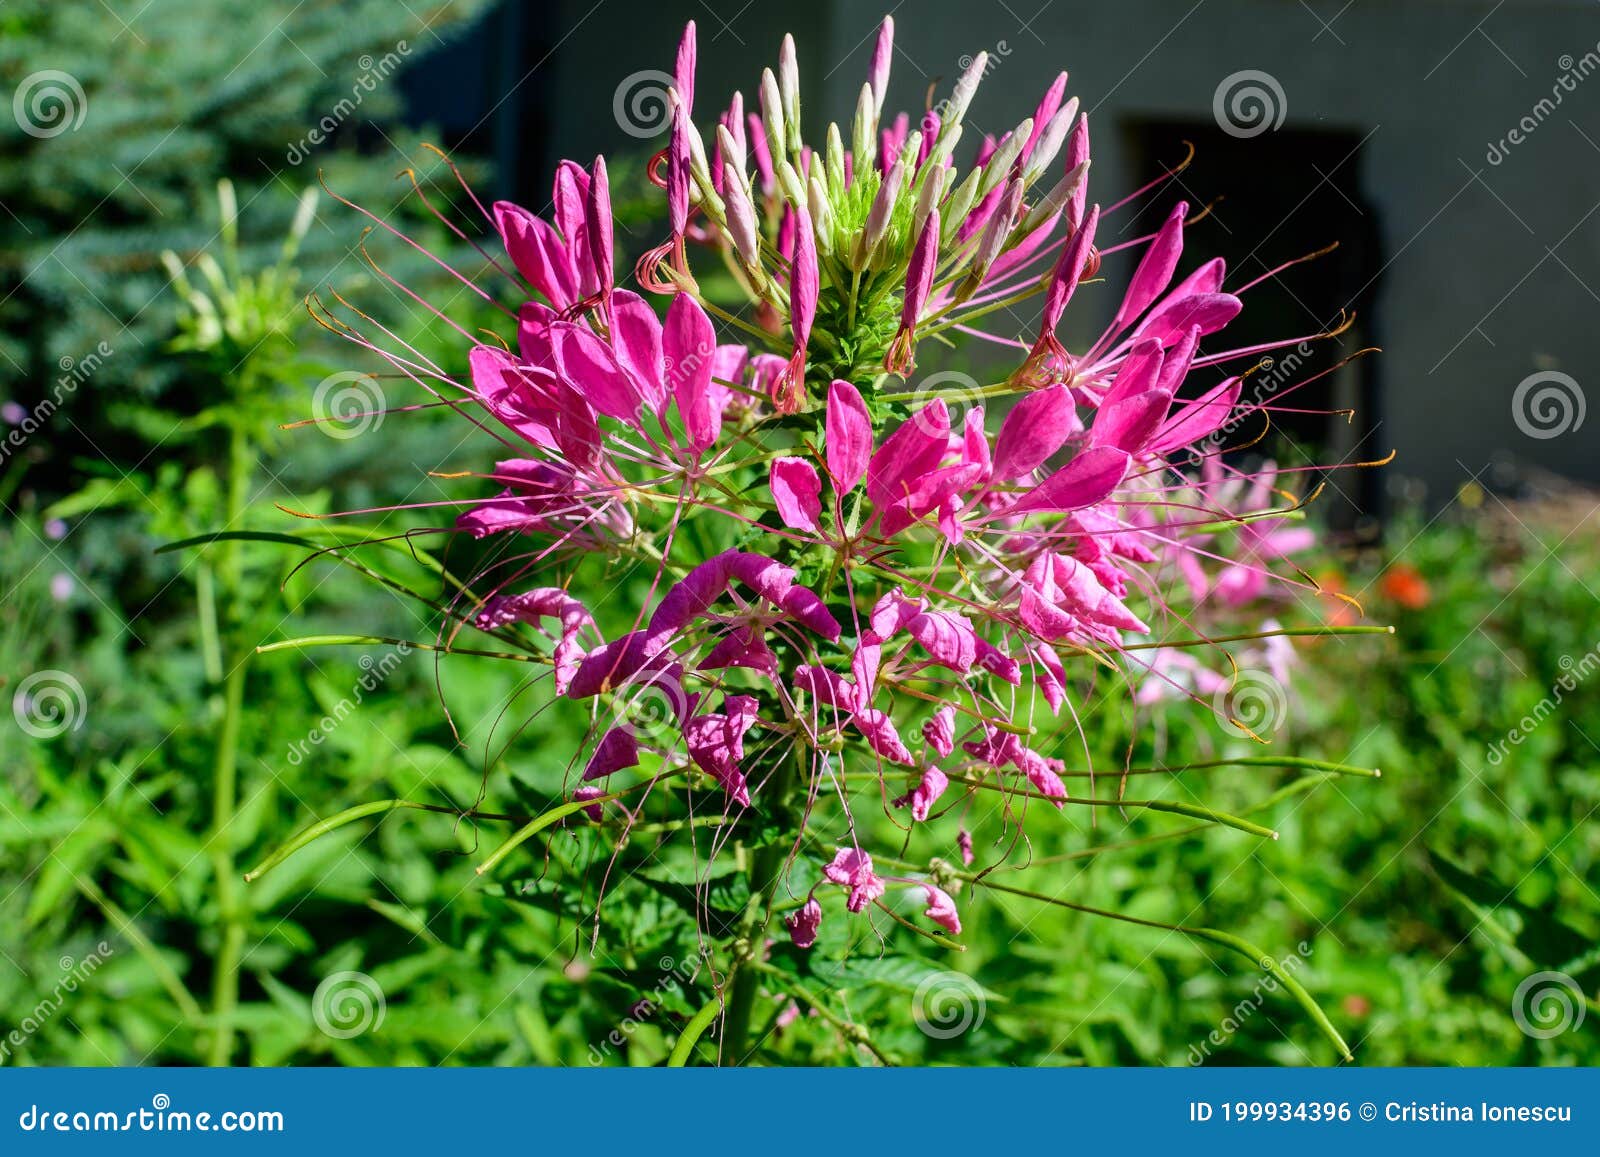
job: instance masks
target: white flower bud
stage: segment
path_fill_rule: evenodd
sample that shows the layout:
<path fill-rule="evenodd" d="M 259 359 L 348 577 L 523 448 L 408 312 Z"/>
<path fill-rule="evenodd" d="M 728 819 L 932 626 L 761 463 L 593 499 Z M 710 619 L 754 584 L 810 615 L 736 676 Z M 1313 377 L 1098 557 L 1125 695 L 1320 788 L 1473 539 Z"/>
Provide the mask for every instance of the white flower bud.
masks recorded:
<path fill-rule="evenodd" d="M 863 173 L 873 165 L 876 158 L 878 123 L 878 115 L 871 86 L 863 84 L 859 97 L 853 126 L 852 155 L 855 174 Z"/>
<path fill-rule="evenodd" d="M 1023 176 L 1025 185 L 1031 184 L 1046 171 L 1059 151 L 1076 117 L 1079 104 L 1078 98 L 1073 98 L 1046 123 L 1026 163 Z"/>
<path fill-rule="evenodd" d="M 978 191 L 980 199 L 993 189 L 1000 186 L 1010 175 L 1011 168 L 1025 146 L 1033 125 L 1032 118 L 1025 118 L 998 147 L 984 167 Z"/>
<path fill-rule="evenodd" d="M 776 78 L 770 68 L 762 70 L 761 87 L 762 118 L 770 153 L 775 162 L 786 154 L 786 140 L 781 96 Z"/>
<path fill-rule="evenodd" d="M 780 50 L 779 65 L 779 86 L 786 132 L 787 151 L 798 157 L 802 147 L 800 105 L 800 85 L 795 44 L 792 35 L 786 33 Z"/>

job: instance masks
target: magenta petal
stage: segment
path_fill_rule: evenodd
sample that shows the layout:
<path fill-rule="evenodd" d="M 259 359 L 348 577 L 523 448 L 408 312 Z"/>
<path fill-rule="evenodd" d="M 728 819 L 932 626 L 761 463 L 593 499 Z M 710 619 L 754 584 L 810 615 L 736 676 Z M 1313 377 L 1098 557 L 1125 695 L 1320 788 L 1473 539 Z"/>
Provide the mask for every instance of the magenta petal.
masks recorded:
<path fill-rule="evenodd" d="M 663 378 L 663 338 L 662 325 L 651 306 L 636 293 L 620 289 L 613 292 L 611 333 L 612 347 L 618 361 L 631 378 L 636 390 L 653 410 L 658 410 L 666 396 L 666 387 Z"/>
<path fill-rule="evenodd" d="M 948 778 L 938 767 L 930 766 L 924 771 L 920 784 L 906 797 L 911 806 L 913 819 L 919 822 L 926 822 L 933 806 L 947 789 L 949 782 Z"/>
<path fill-rule="evenodd" d="M 1077 415 L 1077 405 L 1068 386 L 1056 385 L 1027 395 L 1013 407 L 1002 422 L 994 450 L 993 478 L 998 481 L 1008 481 L 1030 474 L 1061 448 L 1070 437 L 1084 429 Z"/>
<path fill-rule="evenodd" d="M 1193 295 L 1172 301 L 1156 310 L 1140 327 L 1138 333 L 1156 338 L 1165 346 L 1173 344 L 1183 338 L 1191 327 L 1197 328 L 1202 336 L 1216 332 L 1226 326 L 1242 310 L 1242 302 L 1238 297 L 1223 293 Z"/>
<path fill-rule="evenodd" d="M 510 202 L 500 201 L 493 205 L 495 223 L 515 267 L 557 310 L 568 309 L 576 299 L 577 274 L 566 245 L 550 225 L 535 215 Z"/>
<path fill-rule="evenodd" d="M 614 283 L 613 254 L 613 228 L 610 196 L 605 162 L 603 156 L 597 156 L 591 170 L 589 194 L 585 202 L 584 217 L 587 244 L 597 284 L 596 292 L 609 293 Z"/>
<path fill-rule="evenodd" d="M 1136 319 L 1165 291 L 1171 280 L 1182 251 L 1182 226 L 1187 204 L 1180 202 L 1175 206 L 1150 244 L 1135 272 L 1111 326 L 1112 331 L 1119 331 Z"/>
<path fill-rule="evenodd" d="M 805 207 L 796 207 L 794 213 L 797 228 L 790 280 L 790 322 L 793 334 L 795 352 L 802 352 L 807 347 L 816 312 L 819 289 L 819 272 L 813 224 Z"/>
<path fill-rule="evenodd" d="M 608 730 L 599 741 L 585 769 L 583 778 L 586 782 L 604 777 L 616 771 L 637 766 L 639 755 L 637 738 L 631 729 L 623 727 L 615 727 Z"/>
<path fill-rule="evenodd" d="M 849 888 L 850 895 L 847 901 L 847 910 L 858 913 L 884 894 L 886 887 L 884 881 L 875 873 L 871 856 L 857 849 L 839 849 L 833 861 L 823 868 L 823 876 L 831 882 Z"/>
<path fill-rule="evenodd" d="M 797 948 L 808 949 L 814 945 L 819 927 L 822 920 L 822 911 L 819 903 L 813 898 L 809 898 L 803 906 L 793 914 L 785 918 L 785 924 L 791 936 L 792 941 Z"/>
<path fill-rule="evenodd" d="M 1165 454 L 1206 438 L 1226 423 L 1237 405 L 1242 391 L 1243 379 L 1231 377 L 1200 398 L 1186 405 L 1173 416 L 1148 447 L 1152 453 Z"/>
<path fill-rule="evenodd" d="M 1095 505 L 1107 498 L 1126 475 L 1130 459 L 1126 452 L 1112 447 L 1095 447 L 1083 452 L 1067 465 L 1049 476 L 1019 502 L 1007 510 L 1008 514 L 1044 511 L 1064 512 Z"/>
<path fill-rule="evenodd" d="M 551 450 L 559 448 L 555 430 L 559 423 L 559 415 L 553 399 L 554 379 L 550 373 L 522 362 L 505 351 L 493 346 L 476 346 L 469 353 L 469 368 L 473 389 L 488 410 L 503 423 L 530 443 Z"/>
<path fill-rule="evenodd" d="M 626 372 L 610 347 L 590 330 L 576 323 L 564 322 L 552 326 L 555 355 L 561 374 L 581 393 L 598 412 L 638 428 L 640 396 L 630 375 Z"/>
<path fill-rule="evenodd" d="M 675 61 L 674 84 L 686 114 L 692 112 L 697 53 L 696 23 L 691 19 L 687 23 L 679 43 Z"/>
<path fill-rule="evenodd" d="M 712 377 L 716 357 L 715 328 L 695 298 L 686 293 L 678 293 L 669 308 L 662 338 L 666 383 L 676 403 L 690 443 L 697 451 L 703 452 L 715 443 L 721 429 L 721 412 L 713 402 Z"/>
<path fill-rule="evenodd" d="M 884 760 L 904 766 L 914 766 L 916 761 L 902 740 L 891 718 L 883 711 L 871 708 L 864 708 L 855 714 L 851 722 L 867 741 L 869 747 Z"/>
<path fill-rule="evenodd" d="M 926 474 L 936 468 L 948 449 L 951 429 L 947 407 L 943 399 L 936 399 L 905 422 L 890 436 L 870 459 L 867 472 L 867 495 L 881 513 L 907 494 L 909 482 Z"/>
<path fill-rule="evenodd" d="M 955 708 L 947 704 L 937 709 L 934 714 L 923 727 L 923 735 L 929 746 L 941 757 L 947 757 L 954 750 L 955 738 Z"/>
<path fill-rule="evenodd" d="M 941 889 L 931 884 L 920 885 L 924 891 L 928 906 L 924 913 L 926 917 L 946 928 L 952 934 L 960 934 L 962 927 L 953 899 Z"/>
<path fill-rule="evenodd" d="M 1053 333 L 1084 272 L 1092 252 L 1100 208 L 1096 204 L 1065 246 L 1054 269 L 1046 297 L 1041 328 L 1043 332 Z"/>
<path fill-rule="evenodd" d="M 1090 432 L 1090 444 L 1094 446 L 1111 446 L 1136 455 L 1156 433 L 1170 408 L 1172 396 L 1165 391 L 1151 389 L 1120 400 L 1099 410 Z"/>
<path fill-rule="evenodd" d="M 681 103 L 673 110 L 670 142 L 667 155 L 667 194 L 669 224 L 674 237 L 681 237 L 687 226 L 690 204 L 691 166 L 692 153 L 689 135 L 691 128 L 687 111 Z"/>
<path fill-rule="evenodd" d="M 685 744 L 691 759 L 718 782 L 735 802 L 749 807 L 750 801 L 745 778 L 738 766 L 744 755 L 743 737 L 756 720 L 756 700 L 750 696 L 731 695 L 724 698 L 724 713 L 708 713 L 690 718 L 684 725 Z"/>
<path fill-rule="evenodd" d="M 1162 344 L 1153 338 L 1144 338 L 1134 342 L 1109 388 L 1101 399 L 1100 405 L 1104 407 L 1123 399 L 1151 389 L 1157 388 L 1164 360 Z"/>
<path fill-rule="evenodd" d="M 830 384 L 825 423 L 825 446 L 827 466 L 836 491 L 841 496 L 850 492 L 866 472 L 873 451 L 873 431 L 870 416 L 859 391 L 849 382 L 837 379 Z"/>
<path fill-rule="evenodd" d="M 769 485 L 777 510 L 785 525 L 797 529 L 814 532 L 818 530 L 821 509 L 820 496 L 821 483 L 814 466 L 800 458 L 783 457 L 774 460 L 770 466 Z"/>
<path fill-rule="evenodd" d="M 592 786 L 584 786 L 576 789 L 572 794 L 572 801 L 581 802 L 602 797 L 607 794 L 604 789 Z M 604 817 L 604 803 L 596 803 L 579 809 L 588 819 L 594 822 L 600 822 Z"/>

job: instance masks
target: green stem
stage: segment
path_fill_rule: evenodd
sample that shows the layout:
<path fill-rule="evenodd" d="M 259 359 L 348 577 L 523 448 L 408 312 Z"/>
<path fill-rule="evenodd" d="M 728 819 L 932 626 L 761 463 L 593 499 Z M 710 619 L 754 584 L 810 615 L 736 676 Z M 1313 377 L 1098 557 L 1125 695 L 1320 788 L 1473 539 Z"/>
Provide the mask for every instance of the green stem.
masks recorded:
<path fill-rule="evenodd" d="M 714 995 L 690 1020 L 675 1043 L 666 1063 L 668 1067 L 684 1067 L 693 1049 L 707 1028 L 715 1019 L 720 1009 L 720 998 Z"/>
<path fill-rule="evenodd" d="M 723 1035 L 724 1055 L 735 1064 L 742 1064 L 746 1056 L 750 1023 L 759 981 L 759 971 L 751 966 L 761 956 L 763 935 L 788 851 L 786 844 L 775 842 L 756 849 L 749 873 L 750 893 L 738 947 L 740 954 L 733 966 Z M 772 802 L 772 818 L 779 831 L 789 831 L 790 795 L 796 779 L 795 773 L 807 750 L 804 746 L 796 746 L 793 759 L 784 758 L 774 773 L 768 797 Z"/>
<path fill-rule="evenodd" d="M 226 677 L 223 690 L 223 716 L 215 754 L 213 776 L 212 833 L 208 842 L 212 852 L 221 939 L 213 967 L 212 998 L 215 1027 L 210 1044 L 208 1064 L 221 1067 L 231 1063 L 234 1045 L 233 1021 L 238 1003 L 239 973 L 247 932 L 247 902 L 240 895 L 233 854 L 233 832 L 238 796 L 238 753 L 245 689 L 247 654 L 241 646 Z M 227 525 L 234 526 L 243 515 L 251 463 L 243 427 L 234 426 L 229 438 Z M 214 596 L 220 594 L 224 607 L 237 608 L 242 604 L 242 563 L 240 542 L 231 540 L 224 547 Z M 229 612 L 234 619 L 237 628 L 238 611 Z"/>

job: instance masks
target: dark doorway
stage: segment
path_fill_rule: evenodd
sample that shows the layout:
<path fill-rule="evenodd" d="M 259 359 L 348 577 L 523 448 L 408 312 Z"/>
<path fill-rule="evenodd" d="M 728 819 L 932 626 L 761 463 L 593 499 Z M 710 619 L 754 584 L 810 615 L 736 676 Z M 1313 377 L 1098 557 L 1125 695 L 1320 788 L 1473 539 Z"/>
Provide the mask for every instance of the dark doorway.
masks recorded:
<path fill-rule="evenodd" d="M 1380 345 L 1380 320 L 1375 309 L 1383 265 L 1377 209 L 1362 192 L 1362 133 L 1355 131 L 1281 129 L 1246 138 L 1229 135 L 1212 122 L 1146 121 L 1127 126 L 1131 154 L 1140 160 L 1139 186 L 1155 179 L 1195 148 L 1194 161 L 1176 177 L 1146 194 L 1136 208 L 1139 223 L 1127 231 L 1130 236 L 1153 229 L 1175 199 L 1189 200 L 1192 215 L 1209 204 L 1212 212 L 1190 230 L 1181 276 L 1207 258 L 1223 256 L 1228 264 L 1227 289 L 1236 290 L 1283 263 L 1338 243 L 1334 252 L 1288 269 L 1248 291 L 1245 310 L 1225 331 L 1227 349 L 1331 330 L 1353 311 L 1356 323 L 1339 339 L 1317 342 L 1291 366 L 1292 348 L 1277 355 L 1278 394 L 1363 347 Z M 1273 456 L 1284 466 L 1363 461 L 1381 457 L 1389 450 L 1381 434 L 1380 358 L 1368 356 L 1289 395 L 1280 404 L 1294 410 L 1356 409 L 1353 420 L 1312 413 L 1273 412 L 1272 433 L 1247 453 Z M 1375 528 L 1381 513 L 1381 479 L 1375 470 L 1327 471 L 1322 515 L 1339 529 Z M 1243 359 L 1226 369 L 1235 374 L 1250 363 Z"/>

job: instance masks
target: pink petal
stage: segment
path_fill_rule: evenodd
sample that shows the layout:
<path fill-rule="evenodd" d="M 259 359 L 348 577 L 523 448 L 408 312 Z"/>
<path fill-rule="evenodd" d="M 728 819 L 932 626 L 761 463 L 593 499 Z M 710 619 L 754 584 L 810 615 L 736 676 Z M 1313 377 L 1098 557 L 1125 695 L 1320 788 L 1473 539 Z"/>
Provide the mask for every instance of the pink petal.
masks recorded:
<path fill-rule="evenodd" d="M 1173 209 L 1150 244 L 1135 272 L 1111 326 L 1112 331 L 1119 331 L 1141 315 L 1167 289 L 1182 251 L 1182 230 L 1187 204 L 1180 201 Z"/>
<path fill-rule="evenodd" d="M 640 396 L 636 387 L 610 347 L 590 330 L 576 323 L 562 322 L 552 326 L 555 355 L 561 374 L 581 392 L 600 413 L 636 427 L 639 423 Z"/>
<path fill-rule="evenodd" d="M 632 380 L 636 390 L 653 410 L 658 410 L 667 395 L 663 379 L 662 326 L 651 306 L 636 293 L 619 289 L 612 293 L 611 343 L 616 358 Z"/>
<path fill-rule="evenodd" d="M 566 245 L 550 225 L 535 215 L 510 202 L 500 201 L 493 205 L 494 220 L 514 265 L 524 278 L 558 310 L 565 310 L 576 301 L 577 273 Z"/>
<path fill-rule="evenodd" d="M 1164 346 L 1180 340 L 1192 326 L 1198 328 L 1202 336 L 1216 332 L 1226 326 L 1242 309 L 1242 301 L 1234 295 L 1223 293 L 1192 295 L 1161 306 L 1140 326 L 1138 333 L 1159 339 Z"/>
<path fill-rule="evenodd" d="M 1165 391 L 1152 389 L 1120 400 L 1100 410 L 1090 430 L 1090 445 L 1114 447 L 1136 455 L 1156 433 L 1170 408 L 1172 396 Z"/>
<path fill-rule="evenodd" d="M 943 399 L 935 399 L 899 427 L 872 456 L 867 470 L 867 495 L 881 513 L 907 494 L 907 483 L 926 474 L 937 467 L 948 448 L 951 429 L 947 407 Z"/>
<path fill-rule="evenodd" d="M 820 493 L 821 483 L 816 471 L 808 461 L 792 457 L 782 457 L 772 461 L 769 472 L 769 486 L 779 514 L 785 525 L 797 529 L 814 532 L 818 530 L 818 520 L 821 512 Z"/>
<path fill-rule="evenodd" d="M 871 419 L 861 395 L 851 383 L 836 378 L 830 385 L 825 424 L 825 446 L 827 466 L 836 491 L 841 496 L 851 491 L 866 472 L 873 448 L 873 433 Z"/>
<path fill-rule="evenodd" d="M 1064 467 L 1050 475 L 1014 506 L 1007 510 L 1008 514 L 1044 511 L 1065 512 L 1095 505 L 1107 498 L 1125 476 L 1130 460 L 1127 452 L 1111 447 L 1096 447 L 1084 451 Z"/>
<path fill-rule="evenodd" d="M 712 381 L 716 350 L 714 326 L 697 301 L 687 292 L 675 296 L 669 309 L 662 337 L 666 384 L 676 402 L 691 446 L 702 453 L 714 444 L 720 433 L 722 416 L 712 397 Z"/>
<path fill-rule="evenodd" d="M 588 781 L 602 778 L 616 771 L 637 766 L 639 757 L 638 741 L 633 731 L 625 727 L 613 727 L 604 734 L 598 743 L 585 769 L 583 780 Z"/>
<path fill-rule="evenodd" d="M 1102 408 L 1120 400 L 1157 387 L 1163 363 L 1163 353 L 1161 343 L 1154 338 L 1145 338 L 1134 342 L 1109 388 L 1101 399 Z"/>
<path fill-rule="evenodd" d="M 947 704 L 939 708 L 923 727 L 924 737 L 928 744 L 941 758 L 949 756 L 954 749 L 954 740 L 955 708 Z"/>
<path fill-rule="evenodd" d="M 1009 481 L 1031 473 L 1062 447 L 1068 438 L 1082 430 L 1082 424 L 1077 415 L 1077 406 L 1069 389 L 1063 385 L 1056 385 L 1027 395 L 1013 407 L 1001 424 L 994 451 L 993 478 L 998 481 Z"/>
<path fill-rule="evenodd" d="M 924 890 L 928 906 L 923 915 L 944 927 L 952 934 L 960 934 L 962 927 L 953 899 L 941 889 L 931 884 L 920 885 Z"/>
<path fill-rule="evenodd" d="M 791 936 L 792 941 L 797 948 L 808 949 L 814 945 L 819 927 L 822 920 L 822 911 L 820 905 L 814 898 L 810 898 L 798 911 L 785 919 L 785 924 Z"/>
<path fill-rule="evenodd" d="M 1238 403 L 1243 383 L 1242 378 L 1230 378 L 1176 412 L 1148 447 L 1151 453 L 1164 454 L 1205 439 L 1226 423 Z"/>
<path fill-rule="evenodd" d="M 584 215 L 586 238 L 596 282 L 596 291 L 609 293 L 614 283 L 612 216 L 606 167 L 603 156 L 596 156 L 591 172 L 589 194 L 585 202 Z"/>

